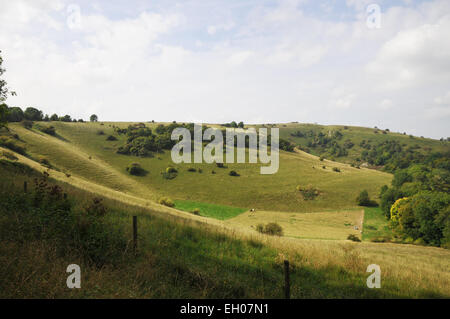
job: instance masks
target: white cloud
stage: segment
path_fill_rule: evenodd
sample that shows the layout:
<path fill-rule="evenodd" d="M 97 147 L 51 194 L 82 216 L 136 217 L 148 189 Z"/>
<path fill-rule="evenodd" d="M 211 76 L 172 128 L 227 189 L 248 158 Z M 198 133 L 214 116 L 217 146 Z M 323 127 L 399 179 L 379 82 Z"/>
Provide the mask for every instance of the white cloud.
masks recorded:
<path fill-rule="evenodd" d="M 439 105 L 448 105 L 446 106 L 450 107 L 450 91 L 448 91 L 445 95 L 437 97 L 434 100 L 435 103 Z"/>
<path fill-rule="evenodd" d="M 286 1 L 269 6 L 259 2 L 236 15 L 220 8 L 213 11 L 203 2 L 193 1 L 158 10 L 145 10 L 113 18 L 98 6 L 93 12 L 82 6 L 82 23 L 80 29 L 70 30 L 66 25 L 68 1 L 14 1 L 0 0 L 0 47 L 3 51 L 9 86 L 18 92 L 18 96 L 10 99 L 9 103 L 24 106 L 35 105 L 50 113 L 66 113 L 86 118 L 94 111 L 106 120 L 170 120 L 187 121 L 191 119 L 215 122 L 235 120 L 268 122 L 295 121 L 349 124 L 386 127 L 397 131 L 417 132 L 421 135 L 438 137 L 448 134 L 448 84 L 450 80 L 450 32 L 450 1 L 432 1 L 409 7 L 383 7 L 382 29 L 368 30 L 365 21 L 365 1 L 346 1 L 350 8 L 342 14 L 351 18 L 330 20 L 319 15 L 308 14 L 301 1 Z"/>
<path fill-rule="evenodd" d="M 413 29 L 399 32 L 395 37 L 385 43 L 381 48 L 374 61 L 370 62 L 367 67 L 367 71 L 374 76 L 380 81 L 381 85 L 389 89 L 413 88 L 422 84 L 432 84 L 445 82 L 450 83 L 450 41 L 445 41 L 450 38 L 450 15 L 441 18 L 436 24 L 426 24 Z"/>
<path fill-rule="evenodd" d="M 380 104 L 379 107 L 383 110 L 387 110 L 392 108 L 393 104 L 392 100 L 388 99 L 383 99 Z"/>

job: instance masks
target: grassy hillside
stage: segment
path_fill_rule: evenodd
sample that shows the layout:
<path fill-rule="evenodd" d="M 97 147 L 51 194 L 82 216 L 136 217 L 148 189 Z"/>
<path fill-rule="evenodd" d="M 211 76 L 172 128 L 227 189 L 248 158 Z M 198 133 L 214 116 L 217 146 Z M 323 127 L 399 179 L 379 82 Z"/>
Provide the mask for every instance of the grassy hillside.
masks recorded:
<path fill-rule="evenodd" d="M 343 136 L 336 142 L 342 147 L 346 141 L 351 141 L 354 145 L 348 150 L 348 154 L 344 156 L 332 156 L 336 161 L 347 163 L 354 163 L 364 150 L 360 145 L 363 140 L 376 144 L 387 141 L 396 141 L 405 148 L 413 148 L 423 154 L 427 154 L 431 152 L 446 152 L 450 151 L 450 143 L 446 141 L 441 141 L 427 138 L 412 136 L 408 134 L 398 133 L 387 131 L 383 128 L 371 128 L 352 126 L 324 125 L 311 124 L 288 123 L 275 126 L 280 128 L 280 137 L 288 140 L 295 144 L 308 149 L 312 154 L 319 155 L 325 151 L 319 147 L 308 147 L 308 141 L 312 141 L 312 137 L 299 137 L 291 135 L 297 131 L 306 132 L 311 131 L 317 134 L 322 133 L 326 136 L 330 136 L 336 132 L 340 132 Z"/>
<path fill-rule="evenodd" d="M 260 164 L 226 164 L 228 168 L 219 168 L 209 164 L 186 164 L 174 165 L 179 171 L 178 176 L 171 180 L 164 179 L 161 174 L 172 163 L 169 152 L 158 154 L 152 158 L 139 158 L 115 153 L 117 147 L 125 142 L 125 137 L 114 133 L 112 125 L 126 127 L 129 123 L 113 124 L 73 123 L 51 122 L 60 138 L 47 135 L 35 130 L 27 130 L 19 124 L 13 124 L 9 126 L 26 143 L 28 152 L 34 157 L 44 156 L 50 160 L 51 164 L 63 171 L 104 186 L 150 200 L 155 200 L 162 196 L 168 196 L 175 200 L 185 200 L 224 205 L 249 209 L 254 208 L 261 210 L 296 212 L 308 212 L 356 208 L 355 199 L 361 189 L 367 189 L 371 197 L 376 197 L 382 185 L 390 184 L 391 178 L 390 174 L 362 168 L 357 169 L 347 165 L 326 160 L 322 162 L 318 158 L 305 153 L 280 152 L 280 169 L 276 175 L 263 175 L 259 174 Z M 296 189 L 297 185 L 312 185 L 320 191 L 320 195 L 314 200 L 304 200 Z M 148 172 L 146 176 L 140 177 L 128 175 L 125 169 L 131 162 L 137 162 Z M 117 141 L 105 141 L 108 135 L 116 135 Z M 231 169 L 239 173 L 240 177 L 233 177 L 228 174 Z M 333 171 L 332 167 L 338 167 L 341 173 Z M 187 171 L 190 167 L 195 168 L 197 172 Z M 105 134 L 99 135 L 100 130 Z"/>
<path fill-rule="evenodd" d="M 448 250 L 420 246 L 289 239 L 247 234 L 164 214 L 118 201 L 105 199 L 106 214 L 87 222 L 83 217 L 94 197 L 100 195 L 76 188 L 66 183 L 48 180 L 49 185 L 59 184 L 70 205 L 63 208 L 50 192 L 37 202 L 32 180 L 42 175 L 14 161 L 2 159 L 0 163 L 0 196 L 2 204 L 0 208 L 0 298 L 7 298 L 247 298 L 281 298 L 283 290 L 283 259 L 289 259 L 292 265 L 291 290 L 293 298 L 357 298 L 450 297 L 450 277 L 448 272 L 450 257 Z M 365 285 L 367 264 L 378 263 L 382 270 L 382 289 L 368 289 Z M 73 263 L 80 264 L 82 271 L 82 289 L 66 289 L 66 266 Z M 131 215 L 138 215 L 139 233 L 139 250 L 136 257 L 130 249 Z M 48 219 L 58 206 L 60 217 L 63 211 L 73 223 L 53 222 L 56 218 Z M 85 241 L 78 242 L 67 236 L 72 232 L 79 233 L 81 226 L 87 236 Z M 23 181 L 29 181 L 29 192 L 23 194 Z"/>

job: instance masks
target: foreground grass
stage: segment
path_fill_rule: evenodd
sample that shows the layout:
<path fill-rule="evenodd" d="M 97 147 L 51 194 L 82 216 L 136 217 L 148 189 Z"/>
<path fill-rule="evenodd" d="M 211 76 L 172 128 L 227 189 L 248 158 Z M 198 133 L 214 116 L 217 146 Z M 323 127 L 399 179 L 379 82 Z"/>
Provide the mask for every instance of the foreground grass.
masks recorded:
<path fill-rule="evenodd" d="M 188 212 L 192 212 L 197 209 L 199 210 L 199 215 L 206 217 L 215 218 L 215 219 L 224 220 L 232 218 L 241 214 L 247 210 L 247 209 L 240 208 L 213 204 L 181 200 L 175 200 L 175 208 Z"/>
<path fill-rule="evenodd" d="M 105 200 L 108 210 L 104 223 L 111 231 L 120 233 L 124 242 L 103 251 L 105 258 L 101 266 L 91 262 L 84 251 L 58 241 L 58 236 L 42 237 L 39 232 L 25 232 L 19 225 L 28 220 L 30 208 L 28 204 L 33 194 L 22 194 L 23 180 L 32 180 L 37 174 L 17 169 L 5 162 L 7 166 L 0 165 L 1 184 L 0 255 L 0 297 L 5 298 L 241 298 L 281 298 L 283 294 L 283 260 L 288 259 L 291 263 L 292 297 L 297 298 L 357 298 L 450 297 L 450 278 L 448 270 L 450 266 L 450 253 L 444 249 L 404 245 L 301 240 L 285 238 L 273 238 L 260 235 L 250 236 L 181 218 L 162 215 L 150 210 L 111 200 Z M 83 210 L 85 205 L 95 195 L 63 183 L 59 183 L 68 194 L 75 213 Z M 369 289 L 365 286 L 366 268 L 369 263 L 380 264 L 383 273 L 382 289 Z M 82 289 L 69 290 L 66 286 L 66 266 L 73 263 L 80 264 L 82 271 Z M 139 249 L 137 256 L 130 254 L 131 215 L 138 215 Z M 27 241 L 22 238 L 31 234 L 32 238 Z"/>

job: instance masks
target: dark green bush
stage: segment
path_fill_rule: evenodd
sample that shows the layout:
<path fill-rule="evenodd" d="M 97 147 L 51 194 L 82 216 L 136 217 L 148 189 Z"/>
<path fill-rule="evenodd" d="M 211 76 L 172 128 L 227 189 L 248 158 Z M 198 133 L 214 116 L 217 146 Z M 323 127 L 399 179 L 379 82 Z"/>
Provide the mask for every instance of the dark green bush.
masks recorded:
<path fill-rule="evenodd" d="M 240 176 L 236 171 L 235 171 L 233 170 L 229 172 L 229 175 L 232 176 L 237 176 L 235 177 Z"/>
<path fill-rule="evenodd" d="M 56 135 L 56 132 L 55 127 L 51 126 L 39 126 L 38 128 L 41 132 L 54 136 Z"/>
<path fill-rule="evenodd" d="M 33 126 L 33 122 L 28 120 L 24 120 L 23 122 L 22 120 L 22 125 L 27 129 L 31 129 Z"/>
<path fill-rule="evenodd" d="M 275 223 L 271 222 L 273 223 L 268 223 L 267 225 L 259 224 L 256 226 L 256 230 L 261 233 L 274 236 L 281 236 L 283 235 L 283 231 L 281 226 L 279 224 Z"/>
<path fill-rule="evenodd" d="M 347 240 L 350 240 L 356 242 L 361 242 L 361 241 L 356 235 L 352 234 L 350 234 L 349 236 L 348 234 Z"/>
<path fill-rule="evenodd" d="M 110 135 L 105 139 L 108 141 L 117 141 L 117 138 L 115 136 L 111 135 Z"/>
<path fill-rule="evenodd" d="M 8 159 L 13 161 L 17 161 L 18 159 L 14 154 L 6 151 L 3 151 L 2 154 L 2 156 Z"/>
<path fill-rule="evenodd" d="M 163 197 L 159 199 L 159 204 L 170 207 L 174 207 L 175 206 L 174 202 L 169 198 L 167 197 Z"/>
<path fill-rule="evenodd" d="M 361 191 L 356 200 L 356 201 L 359 206 L 374 207 L 378 206 L 378 205 L 375 201 L 371 200 L 367 191 L 368 190 L 365 190 Z"/>
<path fill-rule="evenodd" d="M 302 195 L 305 201 L 306 200 L 312 200 L 316 198 L 316 197 L 320 195 L 320 191 L 312 186 L 313 185 L 309 185 L 305 187 L 303 187 L 300 185 L 299 184 L 296 188 Z"/>
<path fill-rule="evenodd" d="M 17 144 L 15 141 L 8 138 L 0 138 L 0 146 L 2 146 L 18 153 L 22 155 L 27 155 L 25 147 L 23 147 Z"/>
<path fill-rule="evenodd" d="M 147 174 L 147 171 L 141 167 L 139 163 L 130 163 L 132 164 L 128 165 L 126 169 L 129 174 L 132 175 L 139 176 L 143 176 Z"/>

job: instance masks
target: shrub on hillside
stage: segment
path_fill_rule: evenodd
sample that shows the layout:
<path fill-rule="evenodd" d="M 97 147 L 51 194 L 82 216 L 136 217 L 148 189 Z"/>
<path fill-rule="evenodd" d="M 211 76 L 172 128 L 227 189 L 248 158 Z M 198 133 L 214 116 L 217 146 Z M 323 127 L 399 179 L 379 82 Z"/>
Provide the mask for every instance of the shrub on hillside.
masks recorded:
<path fill-rule="evenodd" d="M 28 120 L 24 120 L 23 122 L 22 120 L 22 125 L 27 129 L 31 129 L 33 126 L 33 122 Z"/>
<path fill-rule="evenodd" d="M 108 141 L 117 141 L 117 138 L 115 136 L 111 135 L 110 135 L 105 139 Z"/>
<path fill-rule="evenodd" d="M 103 130 L 98 130 L 97 133 L 97 135 L 104 135 L 105 134 Z"/>
<path fill-rule="evenodd" d="M 169 207 L 173 207 L 175 206 L 174 202 L 169 198 L 167 197 L 163 197 L 159 199 L 159 204 Z"/>
<path fill-rule="evenodd" d="M 8 138 L 0 138 L 0 146 L 7 148 L 18 153 L 22 155 L 26 155 L 26 149 L 23 147 L 17 144 L 15 141 Z"/>
<path fill-rule="evenodd" d="M 348 234 L 347 240 L 350 240 L 356 242 L 361 242 L 361 241 L 356 235 L 352 234 L 350 234 L 349 236 Z"/>
<path fill-rule="evenodd" d="M 39 159 L 39 163 L 40 163 L 44 166 L 48 167 L 49 168 L 53 167 L 52 166 L 50 163 L 50 162 L 47 158 L 43 157 L 40 157 Z"/>
<path fill-rule="evenodd" d="M 190 167 L 188 169 L 189 172 L 195 172 L 198 170 L 194 169 L 196 168 Z"/>
<path fill-rule="evenodd" d="M 312 200 L 316 198 L 316 197 L 320 195 L 320 191 L 312 186 L 313 185 L 309 185 L 305 187 L 303 187 L 300 185 L 299 184 L 296 188 L 302 195 L 305 201 L 306 200 Z"/>
<path fill-rule="evenodd" d="M 126 169 L 129 174 L 132 175 L 138 176 L 142 176 L 146 175 L 147 171 L 141 167 L 139 163 L 130 163 L 132 164 L 128 165 Z"/>
<path fill-rule="evenodd" d="M 275 223 L 271 222 L 273 223 L 268 223 L 267 225 L 259 224 L 256 226 L 256 230 L 261 233 L 274 236 L 283 236 L 283 230 L 281 226 L 279 224 Z"/>
<path fill-rule="evenodd" d="M 166 173 L 178 173 L 178 170 L 175 168 L 171 166 L 170 166 L 166 168 Z"/>
<path fill-rule="evenodd" d="M 55 127 L 51 126 L 43 126 L 37 125 L 35 126 L 39 129 L 38 130 L 46 134 L 54 136 L 56 135 L 56 132 Z"/>
<path fill-rule="evenodd" d="M 337 167 L 333 167 L 332 171 L 333 170 L 335 172 L 341 172 L 341 170 Z"/>
<path fill-rule="evenodd" d="M 197 208 L 194 209 L 190 212 L 195 215 L 200 215 L 200 210 Z"/>
<path fill-rule="evenodd" d="M 6 151 L 3 151 L 2 154 L 2 156 L 8 159 L 13 161 L 17 161 L 18 159 L 14 154 Z"/>
<path fill-rule="evenodd" d="M 229 175 L 232 176 L 237 176 L 235 177 L 240 176 L 236 171 L 235 171 L 233 170 L 229 172 Z"/>

